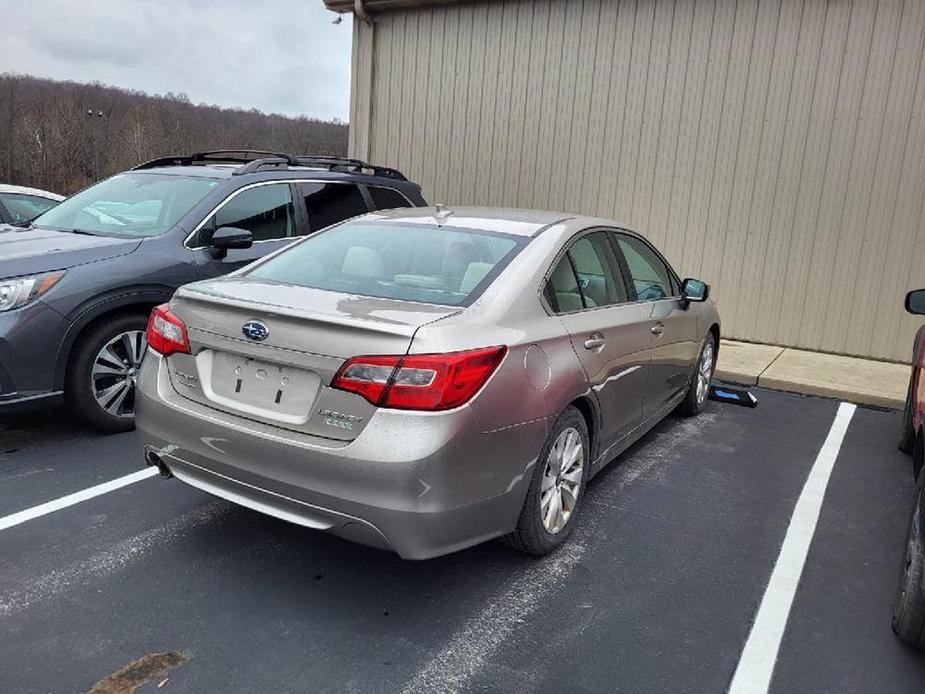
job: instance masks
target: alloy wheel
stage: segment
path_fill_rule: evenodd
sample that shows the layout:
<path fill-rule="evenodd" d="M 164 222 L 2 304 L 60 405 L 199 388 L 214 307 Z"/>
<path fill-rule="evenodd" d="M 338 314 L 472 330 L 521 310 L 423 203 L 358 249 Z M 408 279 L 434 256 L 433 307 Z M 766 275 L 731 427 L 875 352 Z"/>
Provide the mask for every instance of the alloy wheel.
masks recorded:
<path fill-rule="evenodd" d="M 562 431 L 550 448 L 545 464 L 540 497 L 540 514 L 545 530 L 551 534 L 557 534 L 566 526 L 576 507 L 582 479 L 584 460 L 582 438 L 576 428 L 570 427 Z"/>
<path fill-rule="evenodd" d="M 91 372 L 91 386 L 94 397 L 101 408 L 112 416 L 121 417 L 134 417 L 135 392 L 137 376 L 147 345 L 144 331 L 136 331 L 121 332 L 104 345 L 94 360 Z"/>
<path fill-rule="evenodd" d="M 702 404 L 708 395 L 710 382 L 712 377 L 714 358 L 714 348 L 712 339 L 708 339 L 704 346 L 698 367 L 697 378 L 697 399 L 698 403 Z"/>

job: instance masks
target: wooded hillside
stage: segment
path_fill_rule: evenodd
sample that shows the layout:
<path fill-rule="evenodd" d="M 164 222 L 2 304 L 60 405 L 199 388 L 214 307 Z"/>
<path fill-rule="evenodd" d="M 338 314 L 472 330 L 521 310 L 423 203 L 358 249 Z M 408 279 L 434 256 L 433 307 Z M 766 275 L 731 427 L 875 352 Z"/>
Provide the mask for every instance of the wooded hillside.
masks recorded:
<path fill-rule="evenodd" d="M 155 157 L 213 149 L 245 148 L 270 150 L 296 154 L 346 155 L 347 124 L 304 118 L 291 118 L 279 115 L 193 104 L 184 93 L 158 96 L 92 83 L 61 82 L 8 73 L 0 75 L 0 183 L 34 186 L 67 195 L 105 177 Z"/>

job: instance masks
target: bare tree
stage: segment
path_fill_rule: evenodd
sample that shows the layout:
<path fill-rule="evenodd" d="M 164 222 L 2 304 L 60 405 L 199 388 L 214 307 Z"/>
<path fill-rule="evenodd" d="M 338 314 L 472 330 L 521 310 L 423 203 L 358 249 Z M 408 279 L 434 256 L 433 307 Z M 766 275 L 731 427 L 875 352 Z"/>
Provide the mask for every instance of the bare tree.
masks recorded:
<path fill-rule="evenodd" d="M 41 187 L 68 195 L 98 180 L 152 158 L 213 149 L 250 148 L 301 154 L 311 153 L 344 156 L 347 145 L 347 125 L 340 122 L 263 113 L 257 110 L 225 109 L 212 105 L 193 105 L 188 96 L 182 93 L 150 96 L 142 92 L 117 88 L 97 83 L 61 82 L 8 73 L 0 75 L 0 162 L 5 163 L 3 182 Z"/>

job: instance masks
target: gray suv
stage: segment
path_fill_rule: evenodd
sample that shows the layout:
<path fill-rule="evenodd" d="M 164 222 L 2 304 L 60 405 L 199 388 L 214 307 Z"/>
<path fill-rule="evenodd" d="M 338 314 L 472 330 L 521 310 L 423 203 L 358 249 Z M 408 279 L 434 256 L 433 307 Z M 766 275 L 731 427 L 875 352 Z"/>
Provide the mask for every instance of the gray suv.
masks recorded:
<path fill-rule="evenodd" d="M 425 205 L 419 186 L 396 170 L 351 159 L 225 150 L 157 159 L 91 186 L 41 215 L 25 228 L 0 225 L 0 413 L 26 408 L 63 398 L 85 422 L 107 431 L 122 431 L 134 427 L 135 378 L 146 346 L 145 329 L 151 308 L 168 300 L 179 285 L 223 275 L 280 248 L 299 237 L 372 210 Z"/>

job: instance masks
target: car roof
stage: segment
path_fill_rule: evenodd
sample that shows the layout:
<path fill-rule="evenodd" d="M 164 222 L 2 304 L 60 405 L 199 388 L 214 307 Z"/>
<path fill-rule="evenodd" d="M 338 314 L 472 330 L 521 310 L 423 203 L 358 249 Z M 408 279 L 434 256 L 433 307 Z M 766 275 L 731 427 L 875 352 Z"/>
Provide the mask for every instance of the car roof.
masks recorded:
<path fill-rule="evenodd" d="M 44 190 L 22 186 L 4 184 L 0 184 L 0 193 L 12 193 L 37 196 L 58 201 L 64 200 L 64 196 Z"/>
<path fill-rule="evenodd" d="M 438 224 L 438 213 L 446 226 L 466 227 L 494 231 L 529 237 L 535 236 L 551 226 L 558 224 L 565 225 L 569 231 L 582 229 L 595 226 L 604 226 L 630 230 L 627 226 L 616 221 L 564 212 L 512 208 L 470 207 L 442 206 L 432 207 L 406 208 L 369 213 L 366 218 L 375 218 L 414 224 Z"/>

